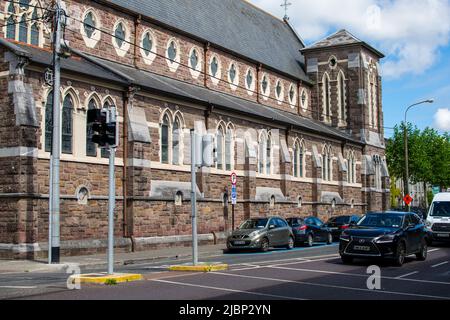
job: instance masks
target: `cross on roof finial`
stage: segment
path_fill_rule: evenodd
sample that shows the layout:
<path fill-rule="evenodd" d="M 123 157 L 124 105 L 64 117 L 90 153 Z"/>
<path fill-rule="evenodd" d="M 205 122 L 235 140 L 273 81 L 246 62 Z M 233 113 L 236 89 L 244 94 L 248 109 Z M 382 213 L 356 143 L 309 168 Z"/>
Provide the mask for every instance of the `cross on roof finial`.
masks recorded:
<path fill-rule="evenodd" d="M 285 13 L 284 19 L 287 20 L 289 20 L 288 13 L 287 15 L 288 9 L 288 7 L 292 5 L 293 4 L 288 1 L 290 0 L 284 0 L 284 3 L 280 5 L 282 6 L 280 7 L 284 7 Z"/>

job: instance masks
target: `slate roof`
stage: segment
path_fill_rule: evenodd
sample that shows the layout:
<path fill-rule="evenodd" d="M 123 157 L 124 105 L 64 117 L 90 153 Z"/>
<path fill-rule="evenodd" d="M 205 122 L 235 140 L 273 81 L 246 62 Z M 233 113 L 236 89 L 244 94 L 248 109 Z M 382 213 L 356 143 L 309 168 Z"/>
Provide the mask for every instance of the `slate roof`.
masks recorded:
<path fill-rule="evenodd" d="M 91 77 L 95 77 L 126 86 L 131 85 L 136 85 L 147 91 L 190 101 L 204 105 L 212 105 L 216 108 L 231 111 L 235 113 L 254 117 L 285 126 L 291 125 L 306 132 L 314 133 L 358 144 L 364 144 L 345 132 L 328 126 L 320 122 L 266 106 L 250 101 L 206 88 L 163 76 L 92 56 L 74 50 L 71 58 L 61 60 L 62 70 L 79 73 Z M 31 62 L 46 66 L 51 66 L 52 55 L 49 51 L 25 45 L 14 44 L 14 48 L 19 49 L 16 54 L 27 55 Z"/>
<path fill-rule="evenodd" d="M 308 46 L 301 51 L 309 51 L 307 50 L 319 49 L 329 47 L 346 45 L 359 44 L 365 46 L 374 52 L 384 58 L 384 55 L 376 49 L 371 46 L 365 42 L 359 39 L 348 31 L 344 29 L 342 29 L 331 35 Z"/>
<path fill-rule="evenodd" d="M 304 63 L 304 56 L 298 51 L 304 47 L 303 43 L 287 23 L 243 0 L 111 0 L 105 1 L 142 15 L 182 31 L 260 63 L 289 75 L 307 82 L 311 82 L 302 67 Z"/>

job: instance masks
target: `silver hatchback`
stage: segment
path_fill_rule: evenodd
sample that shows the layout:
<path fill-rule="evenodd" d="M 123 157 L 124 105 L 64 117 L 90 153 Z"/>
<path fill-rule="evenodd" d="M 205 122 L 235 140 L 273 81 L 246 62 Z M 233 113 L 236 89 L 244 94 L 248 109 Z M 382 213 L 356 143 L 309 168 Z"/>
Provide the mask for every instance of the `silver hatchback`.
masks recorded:
<path fill-rule="evenodd" d="M 237 230 L 233 231 L 227 240 L 227 247 L 229 251 L 258 249 L 264 251 L 268 251 L 270 247 L 285 247 L 291 250 L 294 246 L 294 236 L 291 228 L 286 221 L 286 220 L 280 217 L 269 217 L 267 218 L 253 218 L 243 222 Z"/>

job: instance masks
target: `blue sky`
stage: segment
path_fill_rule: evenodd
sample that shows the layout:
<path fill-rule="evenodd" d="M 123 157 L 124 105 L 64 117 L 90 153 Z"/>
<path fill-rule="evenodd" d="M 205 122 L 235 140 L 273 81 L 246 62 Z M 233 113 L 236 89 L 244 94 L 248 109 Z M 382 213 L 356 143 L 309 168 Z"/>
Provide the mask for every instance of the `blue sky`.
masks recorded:
<path fill-rule="evenodd" d="M 408 120 L 421 128 L 432 127 L 441 132 L 450 130 L 450 0 L 321 0 L 317 1 L 305 0 L 288 0 L 291 4 L 288 13 L 291 23 L 308 45 L 340 29 L 346 29 L 362 40 L 367 42 L 386 54 L 386 58 L 382 61 L 383 77 L 383 102 L 386 136 L 390 136 L 393 132 L 391 128 L 403 121 L 405 109 L 411 104 L 424 99 L 435 98 L 435 103 L 415 107 L 408 114 Z M 251 0 L 251 2 L 280 18 L 284 16 L 284 9 L 280 6 L 285 0 Z"/>

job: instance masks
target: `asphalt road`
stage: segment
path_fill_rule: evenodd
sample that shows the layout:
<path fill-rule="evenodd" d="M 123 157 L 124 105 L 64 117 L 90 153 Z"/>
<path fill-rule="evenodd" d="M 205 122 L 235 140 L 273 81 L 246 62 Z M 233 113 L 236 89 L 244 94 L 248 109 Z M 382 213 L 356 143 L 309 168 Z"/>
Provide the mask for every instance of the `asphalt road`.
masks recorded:
<path fill-rule="evenodd" d="M 4 274 L 0 275 L 0 299 L 30 299 L 81 300 L 103 299 L 164 300 L 269 300 L 341 299 L 376 300 L 382 299 L 443 300 L 450 300 L 450 244 L 430 248 L 428 260 L 421 263 L 411 256 L 403 267 L 399 268 L 382 261 L 358 261 L 350 265 L 343 265 L 337 254 L 337 245 L 328 246 L 319 245 L 313 248 L 299 248 L 291 251 L 275 250 L 268 253 L 246 253 L 217 255 L 201 259 L 206 262 L 217 262 L 228 263 L 230 267 L 229 271 L 210 273 L 187 273 L 167 272 L 165 268 L 175 262 L 172 260 L 117 267 L 116 272 L 135 272 L 144 274 L 144 281 L 108 286 L 99 286 L 83 285 L 81 290 L 67 290 L 66 285 L 67 274 L 63 273 Z M 366 269 L 372 265 L 377 265 L 381 268 L 380 281 L 381 287 L 378 291 L 369 289 L 367 283 L 369 276 Z M 81 270 L 85 273 L 96 272 L 104 270 Z M 178 260 L 177 264 L 189 261 Z"/>

